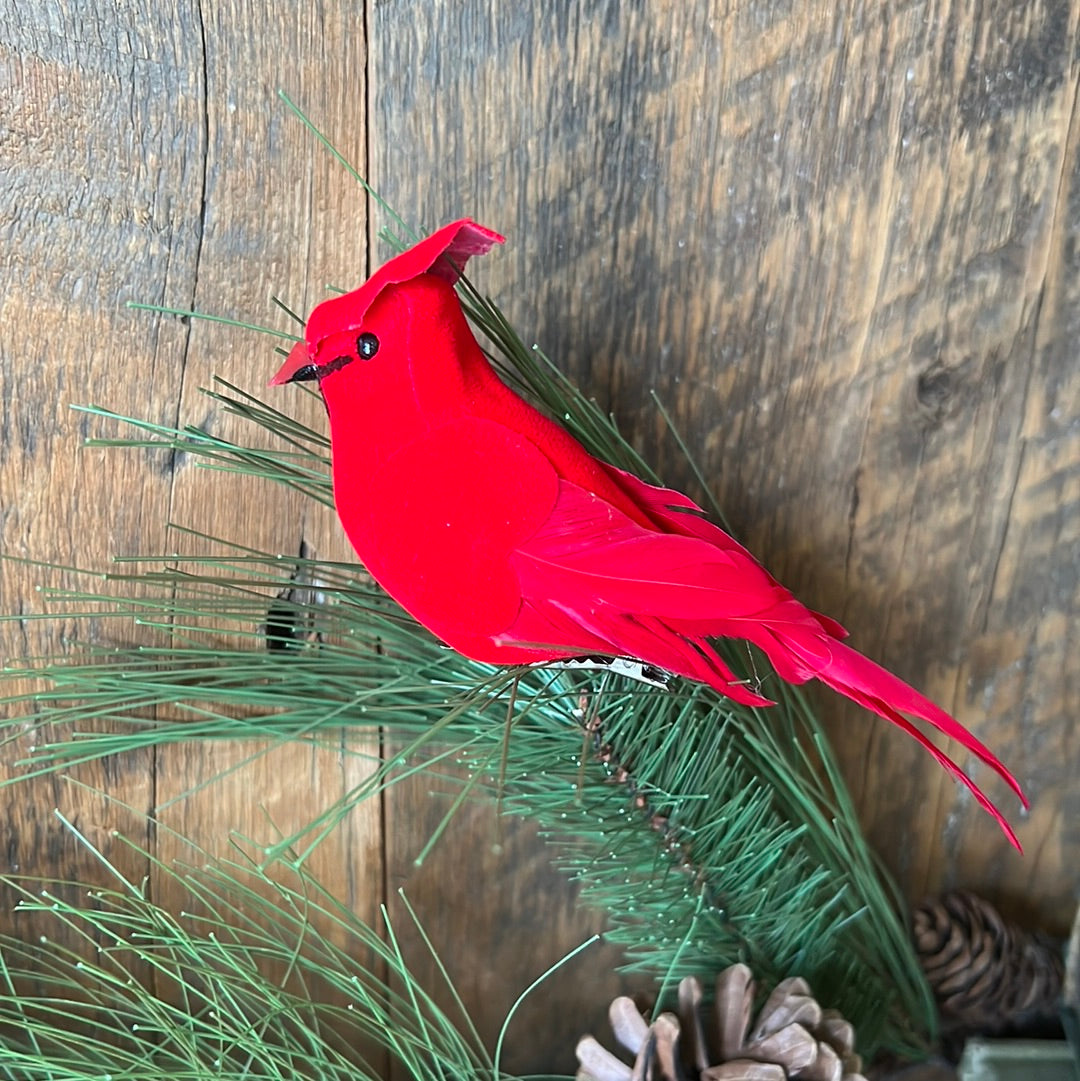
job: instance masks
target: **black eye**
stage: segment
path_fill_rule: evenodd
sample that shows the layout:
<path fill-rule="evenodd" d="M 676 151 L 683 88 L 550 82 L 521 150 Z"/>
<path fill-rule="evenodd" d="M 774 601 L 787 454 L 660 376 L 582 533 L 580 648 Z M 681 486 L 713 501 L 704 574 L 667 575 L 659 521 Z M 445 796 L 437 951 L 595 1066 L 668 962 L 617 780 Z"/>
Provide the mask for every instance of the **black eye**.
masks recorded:
<path fill-rule="evenodd" d="M 375 334 L 369 332 L 359 335 L 357 341 L 357 346 L 358 356 L 364 360 L 370 360 L 375 356 L 379 349 L 379 341 Z"/>

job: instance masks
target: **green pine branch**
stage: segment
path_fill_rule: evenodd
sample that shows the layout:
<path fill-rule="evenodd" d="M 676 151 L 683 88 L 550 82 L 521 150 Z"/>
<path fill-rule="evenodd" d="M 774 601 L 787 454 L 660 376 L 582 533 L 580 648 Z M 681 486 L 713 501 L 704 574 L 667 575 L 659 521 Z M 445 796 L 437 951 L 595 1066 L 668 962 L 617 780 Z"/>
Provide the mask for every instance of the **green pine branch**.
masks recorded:
<path fill-rule="evenodd" d="M 15 874 L 0 875 L 0 883 L 16 899 L 20 919 L 40 932 L 30 941 L 0 935 L 0 1075 L 13 1081 L 103 1081 L 158 1081 L 162 1077 L 214 1081 L 310 1077 L 333 1081 L 379 1081 L 391 1061 L 402 1075 L 426 1081 L 504 1077 L 478 1036 L 442 966 L 436 964 L 459 1016 L 450 1016 L 411 972 L 385 908 L 381 912 L 386 934 L 381 935 L 342 906 L 304 871 L 271 873 L 249 861 L 238 845 L 235 859 L 214 860 L 181 838 L 190 865 L 160 863 L 148 850 L 120 835 L 116 841 L 153 867 L 156 885 L 185 900 L 179 914 L 156 904 L 146 881 L 129 881 L 68 822 L 63 822 L 80 846 L 102 861 L 112 885 L 48 880 Z M 152 981 L 134 977 L 139 970 L 152 974 Z"/>
<path fill-rule="evenodd" d="M 799 693 L 785 688 L 781 704 L 767 712 L 740 707 L 708 690 L 682 681 L 669 690 L 562 671 L 497 669 L 469 661 L 443 647 L 364 577 L 358 567 L 261 553 L 218 539 L 218 554 L 170 565 L 165 559 L 124 561 L 100 590 L 49 590 L 57 615 L 129 621 L 170 631 L 169 645 L 93 650 L 81 664 L 62 657 L 6 674 L 46 676 L 49 685 L 26 698 L 40 732 L 23 776 L 53 772 L 86 760 L 187 739 L 337 740 L 342 725 L 361 732 L 386 731 L 405 745 L 391 762 L 373 763 L 369 779 L 339 802 L 322 810 L 273 854 L 319 842 L 355 804 L 416 770 L 463 766 L 486 790 L 500 793 L 508 809 L 536 819 L 591 902 L 604 908 L 632 966 L 672 979 L 747 959 L 766 984 L 798 971 L 856 1024 L 864 1045 L 912 1046 L 928 1030 L 931 1014 L 917 965 L 834 768 L 822 735 Z M 293 487 L 302 482 L 314 499 L 329 499 L 329 465 L 322 436 L 221 384 L 215 400 L 279 439 L 282 450 L 251 450 L 190 428 L 177 431 L 139 422 L 140 436 L 129 444 L 197 455 L 211 465 Z M 513 682 L 515 711 L 505 764 L 503 723 Z M 602 431 L 594 406 L 579 396 L 570 404 Z M 61 724 L 76 731 L 56 741 L 50 734 Z M 25 715 L 12 730 L 25 734 Z"/>
<path fill-rule="evenodd" d="M 669 982 L 688 972 L 707 975 L 739 959 L 749 962 L 766 985 L 795 972 L 809 978 L 820 1000 L 841 1010 L 856 1026 L 864 1055 L 879 1045 L 904 1052 L 920 1048 L 934 1027 L 933 1004 L 906 934 L 899 899 L 865 841 L 821 727 L 799 690 L 769 683 L 779 705 L 765 711 L 739 706 L 708 689 L 677 681 L 670 690 L 560 670 L 494 668 L 471 662 L 444 648 L 365 578 L 358 566 L 273 555 L 219 539 L 215 557 L 127 560 L 96 589 L 53 590 L 48 596 L 57 617 L 116 621 L 115 642 L 131 621 L 168 632 L 168 645 L 89 649 L 82 659 L 44 658 L 2 675 L 43 679 L 44 689 L 3 700 L 0 738 L 24 737 L 28 725 L 37 729 L 36 749 L 22 768 L 27 778 L 107 755 L 189 739 L 338 740 L 342 726 L 363 735 L 381 730 L 402 748 L 390 761 L 373 761 L 368 779 L 275 850 L 274 857 L 317 842 L 357 803 L 420 769 L 464 777 L 463 792 L 492 792 L 508 810 L 538 820 L 562 865 L 582 883 L 584 897 L 603 908 L 632 965 Z M 107 422 L 135 425 L 138 437 L 103 442 L 192 454 L 205 465 L 284 485 L 326 505 L 332 502 L 326 437 L 220 380 L 211 397 L 273 439 L 272 451 L 231 443 L 192 427 L 176 430 L 90 408 Z M 593 454 L 652 481 L 657 479 L 598 407 L 570 384 L 538 350 L 526 348 L 496 307 L 463 280 L 462 299 L 506 378 L 563 423 Z M 725 660 L 749 678 L 768 667 L 743 646 L 726 643 Z"/>

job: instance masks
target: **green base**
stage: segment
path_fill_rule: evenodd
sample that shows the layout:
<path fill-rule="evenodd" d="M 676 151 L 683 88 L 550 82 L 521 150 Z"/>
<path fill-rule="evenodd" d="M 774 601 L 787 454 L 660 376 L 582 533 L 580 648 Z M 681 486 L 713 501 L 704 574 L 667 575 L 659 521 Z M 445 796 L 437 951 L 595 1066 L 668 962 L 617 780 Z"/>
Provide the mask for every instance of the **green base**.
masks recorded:
<path fill-rule="evenodd" d="M 1063 1040 L 1024 1040 L 973 1038 L 966 1043 L 958 1071 L 958 1081 L 1080 1081 L 1080 1076 L 1070 1043 Z"/>

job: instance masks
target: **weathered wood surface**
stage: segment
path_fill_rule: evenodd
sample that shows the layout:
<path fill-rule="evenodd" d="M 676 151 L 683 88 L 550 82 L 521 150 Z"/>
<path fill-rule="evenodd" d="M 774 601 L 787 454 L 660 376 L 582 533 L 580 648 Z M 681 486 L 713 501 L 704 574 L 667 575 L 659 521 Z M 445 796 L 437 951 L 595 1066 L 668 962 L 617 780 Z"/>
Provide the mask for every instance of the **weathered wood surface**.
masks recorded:
<path fill-rule="evenodd" d="M 844 620 L 857 646 L 930 693 L 1001 754 L 1033 796 L 1032 814 L 1018 825 L 1028 856 L 1012 854 L 989 821 L 908 739 L 828 695 L 819 694 L 870 837 L 909 895 L 962 883 L 1053 930 L 1064 930 L 1074 907 L 1080 839 L 1077 653 L 1080 475 L 1080 161 L 1078 0 L 883 3 L 478 3 L 331 5 L 270 14 L 234 5 L 59 4 L 40 1 L 0 6 L 0 159 L 4 243 L 0 251 L 0 543 L 5 554 L 101 567 L 112 554 L 168 550 L 167 519 L 291 553 L 304 541 L 322 555 L 345 551 L 333 520 L 275 492 L 272 509 L 244 483 L 148 455 L 78 451 L 90 427 L 67 404 L 94 401 L 131 415 L 231 429 L 196 391 L 216 373 L 258 390 L 275 364 L 261 337 L 127 312 L 131 298 L 269 319 L 271 292 L 310 306 L 328 281 L 351 284 L 383 255 L 358 190 L 275 101 L 275 88 L 288 89 L 407 219 L 430 226 L 469 213 L 510 237 L 473 275 L 551 355 L 604 403 L 672 483 L 689 479 L 647 396 L 654 389 L 669 407 L 740 537 L 807 602 Z M 394 792 L 323 849 L 317 869 L 341 897 L 369 918 L 384 886 L 406 885 L 489 1036 L 519 990 L 595 925 L 522 829 L 497 839 L 491 819 L 472 814 L 418 871 L 411 863 L 440 812 L 420 785 Z M 265 806 L 284 827 L 355 780 L 348 760 L 284 752 L 168 809 L 166 822 L 219 849 L 229 828 L 257 835 Z M 101 799 L 53 780 L 2 792 L 9 864 L 71 874 L 77 854 L 50 816 L 57 805 L 107 847 L 116 812 Z M 82 778 L 142 811 L 160 805 L 251 749 L 187 747 L 84 771 Z M 563 1066 L 582 1016 L 600 1017 L 613 984 L 592 960 L 517 1029 L 512 1066 Z M 58 649 L 76 628 L 19 621 L 0 625 L 4 660 Z M 37 612 L 42 571 L 0 563 L 3 611 Z"/>

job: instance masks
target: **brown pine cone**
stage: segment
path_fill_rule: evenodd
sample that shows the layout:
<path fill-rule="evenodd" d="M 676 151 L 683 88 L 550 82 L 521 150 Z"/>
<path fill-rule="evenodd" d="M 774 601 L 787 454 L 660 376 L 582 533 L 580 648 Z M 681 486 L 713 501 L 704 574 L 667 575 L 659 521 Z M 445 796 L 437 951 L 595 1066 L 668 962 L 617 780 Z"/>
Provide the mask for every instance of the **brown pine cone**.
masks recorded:
<path fill-rule="evenodd" d="M 801 978 L 786 979 L 776 986 L 751 1026 L 754 986 L 749 968 L 741 963 L 728 968 L 718 977 L 716 994 L 717 1050 L 710 1054 L 701 1015 L 702 991 L 699 981 L 687 977 L 679 985 L 679 1016 L 663 1012 L 650 1025 L 629 998 L 617 998 L 608 1010 L 616 1040 L 636 1057 L 633 1068 L 604 1048 L 590 1035 L 578 1043 L 579 1081 L 759 1081 L 862 1081 L 860 1057 L 854 1053 L 854 1029 L 836 1011 L 822 1010 Z"/>
<path fill-rule="evenodd" d="M 920 905 L 913 914 L 913 936 L 920 962 L 937 1000 L 943 1022 L 988 1034 L 1021 1027 L 1056 1014 L 1065 970 L 1060 952 L 1047 941 L 1004 920 L 990 903 L 967 891 L 954 891 Z"/>

